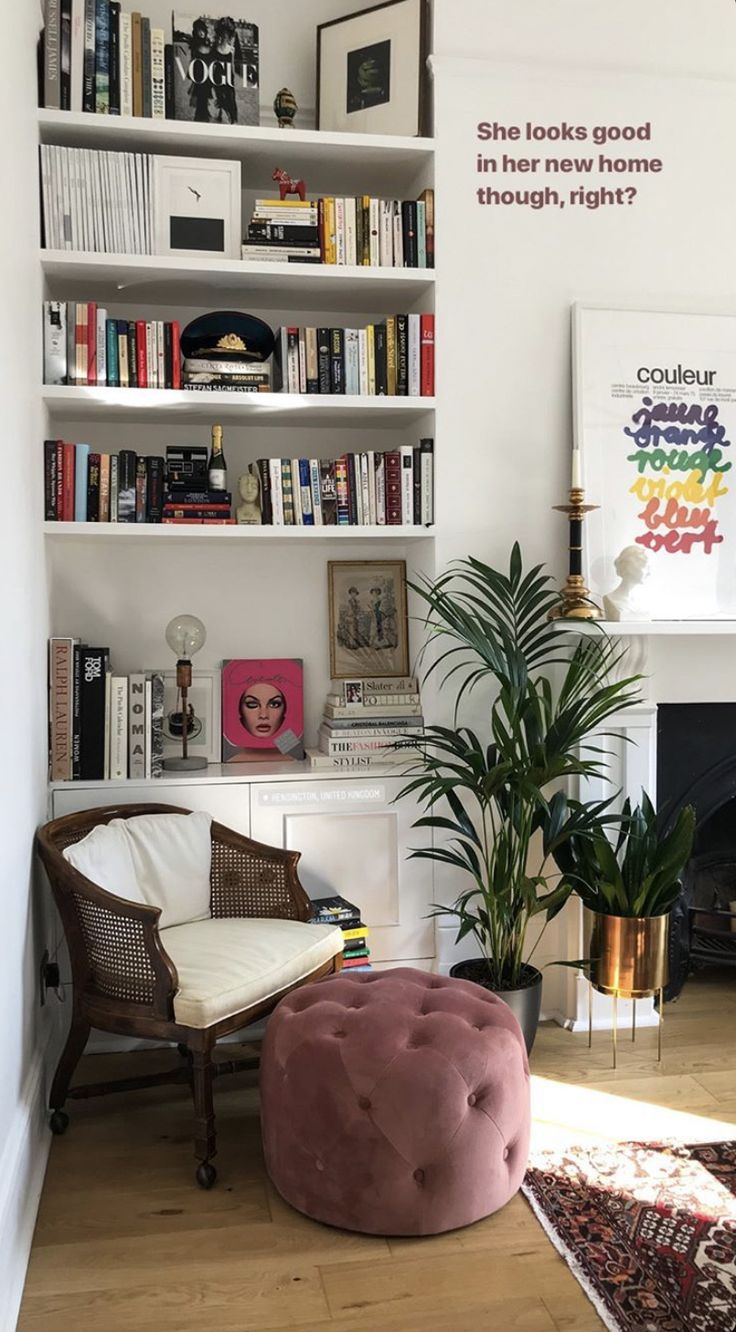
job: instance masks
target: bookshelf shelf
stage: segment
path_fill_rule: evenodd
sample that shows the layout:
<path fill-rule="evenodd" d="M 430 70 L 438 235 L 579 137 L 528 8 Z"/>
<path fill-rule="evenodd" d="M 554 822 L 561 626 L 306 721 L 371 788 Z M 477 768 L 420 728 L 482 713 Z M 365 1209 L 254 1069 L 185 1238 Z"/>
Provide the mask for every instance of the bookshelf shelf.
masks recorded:
<path fill-rule="evenodd" d="M 214 125 L 59 111 L 41 110 L 37 113 L 40 142 L 108 149 L 238 158 L 248 165 L 248 183 L 266 180 L 285 152 L 301 173 L 317 169 L 321 181 L 331 180 L 335 191 L 343 180 L 354 180 L 360 172 L 382 177 L 386 187 L 402 180 L 406 181 L 433 165 L 434 141 L 428 138 L 329 132 L 297 128 L 287 131 L 275 127 Z"/>
<path fill-rule="evenodd" d="M 169 422 L 179 420 L 186 423 L 211 423 L 215 416 L 232 421 L 239 419 L 263 426 L 284 426 L 299 424 L 315 427 L 337 425 L 356 425 L 364 428 L 410 425 L 435 408 L 435 398 L 405 397 L 212 392 L 198 393 L 185 390 L 58 386 L 47 386 L 42 389 L 42 399 L 54 420 L 126 422 L 163 418 Z"/>
<path fill-rule="evenodd" d="M 316 544 L 339 541 L 381 541 L 384 545 L 394 541 L 433 541 L 435 529 L 412 526 L 354 526 L 300 527 L 187 525 L 45 522 L 43 529 L 46 538 L 55 542 L 74 541 L 143 543 L 149 541 L 170 543 L 213 542 L 258 543 L 263 542 Z"/>
<path fill-rule="evenodd" d="M 310 302 L 320 309 L 372 311 L 409 307 L 434 287 L 434 269 L 390 268 L 191 259 L 153 256 L 89 254 L 67 251 L 41 250 L 41 266 L 58 299 L 75 299 L 82 285 L 86 299 L 132 299 L 146 303 L 208 304 L 214 292 L 251 299 L 251 293 L 257 293 L 257 304 L 264 308 L 294 304 L 308 308 Z"/>

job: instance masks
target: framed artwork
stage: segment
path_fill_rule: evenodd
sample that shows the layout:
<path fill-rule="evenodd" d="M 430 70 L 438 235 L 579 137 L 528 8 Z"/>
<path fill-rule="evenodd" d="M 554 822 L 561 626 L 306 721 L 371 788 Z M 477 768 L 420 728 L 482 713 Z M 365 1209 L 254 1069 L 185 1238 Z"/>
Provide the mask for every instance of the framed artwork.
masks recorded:
<path fill-rule="evenodd" d="M 233 659 L 223 662 L 222 681 L 222 762 L 238 762 L 304 758 L 304 742 L 303 664 L 301 659 Z"/>
<path fill-rule="evenodd" d="M 241 162 L 154 155 L 152 161 L 154 254 L 166 256 L 196 257 L 207 256 L 228 259 L 240 258 L 241 206 Z"/>
<path fill-rule="evenodd" d="M 405 561 L 374 561 L 329 561 L 328 566 L 330 662 L 331 677 L 358 683 L 364 676 L 407 676 L 409 672 L 409 656 Z"/>
<path fill-rule="evenodd" d="M 578 304 L 573 312 L 575 430 L 587 502 L 601 506 L 586 519 L 585 545 L 591 590 L 597 599 L 620 596 L 641 583 L 642 618 L 671 620 L 736 619 L 736 495 L 731 478 L 736 427 L 736 316 L 693 313 L 653 312 Z"/>
<path fill-rule="evenodd" d="M 426 92 L 427 21 L 426 0 L 389 0 L 385 3 L 319 25 L 317 31 L 317 127 L 323 130 L 416 136 L 424 131 Z"/>
<path fill-rule="evenodd" d="M 220 763 L 220 672 L 216 670 L 200 670 L 194 669 L 191 688 L 188 692 L 188 748 L 190 753 L 205 757 L 208 763 Z M 164 679 L 164 757 L 180 755 L 183 723 L 181 708 L 181 698 L 177 690 L 175 670 L 156 670 Z"/>

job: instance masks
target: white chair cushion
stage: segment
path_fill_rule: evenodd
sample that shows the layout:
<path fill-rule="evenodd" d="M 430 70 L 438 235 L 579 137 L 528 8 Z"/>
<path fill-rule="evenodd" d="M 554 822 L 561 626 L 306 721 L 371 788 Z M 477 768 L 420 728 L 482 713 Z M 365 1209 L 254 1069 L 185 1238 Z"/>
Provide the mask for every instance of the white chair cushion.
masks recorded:
<path fill-rule="evenodd" d="M 151 814 L 112 820 L 109 824 L 98 826 L 82 840 L 64 850 L 63 855 L 73 867 L 104 889 L 128 900 L 162 908 L 158 926 L 163 929 L 205 919 L 210 916 L 211 816 L 203 811 L 189 814 Z"/>
<path fill-rule="evenodd" d="M 342 951 L 344 943 L 340 927 L 309 924 L 291 920 L 215 918 L 178 926 L 161 931 L 162 944 L 178 971 L 179 989 L 174 999 L 175 1020 L 182 1025 L 204 1028 L 269 998 L 304 978 Z"/>

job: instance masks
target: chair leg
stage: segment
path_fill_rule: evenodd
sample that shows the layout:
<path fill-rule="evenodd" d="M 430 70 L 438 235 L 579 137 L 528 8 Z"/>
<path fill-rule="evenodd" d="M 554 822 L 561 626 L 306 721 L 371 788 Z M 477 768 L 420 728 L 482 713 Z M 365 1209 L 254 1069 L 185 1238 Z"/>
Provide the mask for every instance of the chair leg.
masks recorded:
<path fill-rule="evenodd" d="M 62 1054 L 57 1067 L 50 1094 L 50 1107 L 51 1111 L 50 1128 L 55 1135 L 64 1134 L 69 1122 L 69 1117 L 63 1109 L 67 1096 L 74 1071 L 84 1050 L 90 1031 L 90 1024 L 78 1014 L 73 1014 L 72 1022 Z"/>
<path fill-rule="evenodd" d="M 195 1115 L 195 1158 L 198 1162 L 195 1179 L 201 1188 L 210 1189 L 216 1181 L 217 1173 L 209 1159 L 216 1154 L 216 1139 L 213 1097 L 214 1064 L 213 1057 L 213 1041 L 204 1033 L 201 1048 L 191 1048 L 192 1087 Z"/>

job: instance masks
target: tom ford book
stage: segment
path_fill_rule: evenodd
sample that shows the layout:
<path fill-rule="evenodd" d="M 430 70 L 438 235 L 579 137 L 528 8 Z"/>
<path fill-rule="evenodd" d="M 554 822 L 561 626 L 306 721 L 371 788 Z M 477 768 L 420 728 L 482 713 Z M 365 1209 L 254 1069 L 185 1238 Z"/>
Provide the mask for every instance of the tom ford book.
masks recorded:
<path fill-rule="evenodd" d="M 175 12 L 173 18 L 173 51 L 175 116 L 177 120 L 229 124 L 257 125 L 259 121 L 259 37 L 257 24 L 228 16 L 188 15 Z"/>

